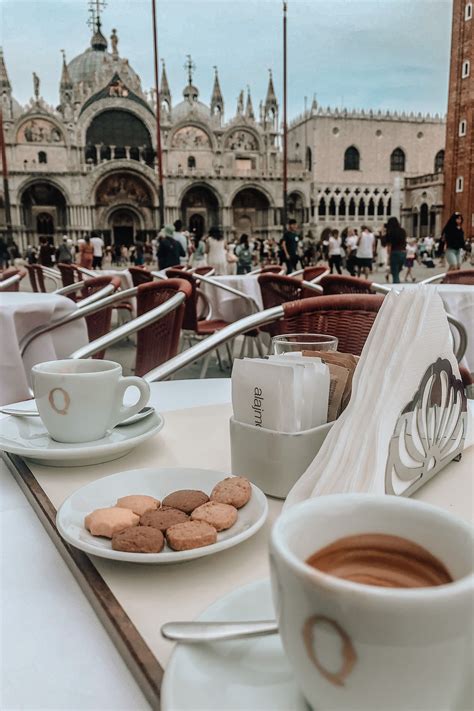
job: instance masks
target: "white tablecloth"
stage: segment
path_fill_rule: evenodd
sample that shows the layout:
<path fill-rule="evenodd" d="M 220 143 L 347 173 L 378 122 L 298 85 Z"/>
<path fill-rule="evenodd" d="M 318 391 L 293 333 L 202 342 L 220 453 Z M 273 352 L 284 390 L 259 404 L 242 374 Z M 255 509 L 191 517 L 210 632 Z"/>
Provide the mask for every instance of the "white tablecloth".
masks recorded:
<path fill-rule="evenodd" d="M 48 293 L 11 292 L 0 294 L 0 404 L 7 404 L 29 398 L 29 383 L 28 374 L 32 366 L 40 362 L 64 358 L 88 342 L 86 324 L 82 319 L 37 338 L 27 350 L 22 361 L 19 344 L 22 338 L 38 326 L 45 326 L 75 310 L 77 305 L 69 298 Z"/>
<path fill-rule="evenodd" d="M 233 322 L 246 316 L 252 314 L 252 307 L 249 301 L 218 288 L 207 283 L 201 282 L 201 287 L 211 303 L 213 319 L 221 319 L 228 322 Z M 223 276 L 212 276 L 213 280 L 238 290 L 251 297 L 255 300 L 259 310 L 263 310 L 263 303 L 260 288 L 258 282 L 258 275 L 227 275 Z"/>
<path fill-rule="evenodd" d="M 474 287 L 469 285 L 455 284 L 432 284 L 427 286 L 431 289 L 436 289 L 442 298 L 446 311 L 456 319 L 462 323 L 466 329 L 468 338 L 467 350 L 461 363 L 468 368 L 470 372 L 474 372 Z M 415 289 L 420 287 L 420 284 L 390 284 L 391 288 L 402 289 Z"/>

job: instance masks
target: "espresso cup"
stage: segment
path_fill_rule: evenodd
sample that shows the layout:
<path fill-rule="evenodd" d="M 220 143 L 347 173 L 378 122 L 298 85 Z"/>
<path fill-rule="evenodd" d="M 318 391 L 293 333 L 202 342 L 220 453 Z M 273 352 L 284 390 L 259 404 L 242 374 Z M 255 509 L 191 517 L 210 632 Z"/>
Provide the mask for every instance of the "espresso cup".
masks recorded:
<path fill-rule="evenodd" d="M 474 536 L 472 526 L 439 508 L 405 498 L 359 494 L 322 496 L 299 503 L 281 515 L 273 527 L 270 548 L 272 591 L 281 638 L 298 686 L 313 709 L 398 709 L 443 709 L 468 708 L 460 704 L 467 694 L 473 664 Z M 344 537 L 370 533 L 386 534 L 407 539 L 426 549 L 446 567 L 453 581 L 444 585 L 420 588 L 389 588 L 356 583 L 330 575 L 308 565 L 305 561 L 315 552 Z"/>
<path fill-rule="evenodd" d="M 40 416 L 51 437 L 59 442 L 76 443 L 93 441 L 103 438 L 108 430 L 139 411 L 149 401 L 149 386 L 143 379 L 134 376 L 122 377 L 122 366 L 112 361 L 91 359 L 47 361 L 32 367 L 32 379 L 35 398 Z M 124 406 L 123 399 L 125 391 L 132 386 L 137 387 L 141 394 L 137 402 L 131 406 Z"/>

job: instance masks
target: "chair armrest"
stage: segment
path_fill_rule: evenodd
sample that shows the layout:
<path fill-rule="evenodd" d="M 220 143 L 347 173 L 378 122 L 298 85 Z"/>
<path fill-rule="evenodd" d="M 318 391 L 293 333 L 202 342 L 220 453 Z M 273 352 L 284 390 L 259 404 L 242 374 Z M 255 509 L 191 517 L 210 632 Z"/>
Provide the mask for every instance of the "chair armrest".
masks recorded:
<path fill-rule="evenodd" d="M 67 295 L 71 293 L 73 293 L 77 290 L 82 288 L 83 287 L 85 283 L 84 281 L 79 281 L 81 282 L 76 282 L 67 286 L 56 290 L 54 293 L 58 295 Z"/>
<path fill-rule="evenodd" d="M 14 285 L 18 282 L 20 282 L 24 275 L 20 274 L 15 274 L 8 278 L 3 281 L 0 281 L 0 292 L 3 291 L 8 291 L 9 287 L 10 287 Z"/>
<path fill-rule="evenodd" d="M 331 274 L 329 269 L 326 269 L 325 271 L 318 276 L 311 280 L 309 281 L 314 284 L 318 284 L 323 278 Z"/>
<path fill-rule="evenodd" d="M 282 304 L 269 309 L 252 314 L 231 324 L 209 336 L 195 345 L 188 349 L 183 351 L 173 358 L 149 372 L 143 378 L 148 382 L 154 382 L 163 380 L 168 378 L 176 372 L 230 340 L 248 331 L 278 320 L 284 316 L 284 310 Z"/>
<path fill-rule="evenodd" d="M 72 353 L 69 357 L 73 359 L 88 358 L 96 353 L 106 349 L 115 343 L 133 334 L 167 315 L 176 309 L 184 302 L 186 297 L 183 292 L 178 292 L 164 303 L 128 322 Z"/>
<path fill-rule="evenodd" d="M 439 281 L 440 282 L 446 277 L 446 273 L 440 273 L 442 274 L 435 275 L 431 277 L 421 281 L 420 284 L 427 284 L 434 283 Z"/>
<path fill-rule="evenodd" d="M 319 285 L 312 282 L 310 282 L 302 280 L 301 285 L 306 289 L 312 290 L 313 291 L 319 294 L 323 294 L 324 292 L 324 288 Z"/>

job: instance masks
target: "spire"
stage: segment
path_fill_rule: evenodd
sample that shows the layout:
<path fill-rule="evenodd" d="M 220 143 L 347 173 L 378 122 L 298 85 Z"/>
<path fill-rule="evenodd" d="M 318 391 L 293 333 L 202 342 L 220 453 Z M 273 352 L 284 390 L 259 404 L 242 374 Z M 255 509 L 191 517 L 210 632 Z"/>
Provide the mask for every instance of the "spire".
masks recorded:
<path fill-rule="evenodd" d="M 316 97 L 316 93 L 314 93 L 311 107 L 311 113 L 314 114 L 317 112 L 318 106 L 317 100 Z"/>
<path fill-rule="evenodd" d="M 5 92 L 3 91 L 10 92 L 11 90 L 11 85 L 8 76 L 4 60 L 3 50 L 0 46 L 0 92 Z"/>
<path fill-rule="evenodd" d="M 165 61 L 161 59 L 162 63 L 162 70 L 160 84 L 160 93 L 161 105 L 165 104 L 168 111 L 171 109 L 171 95 L 165 67 Z"/>
<path fill-rule="evenodd" d="M 250 90 L 250 86 L 247 86 L 247 96 L 246 109 L 245 114 L 247 118 L 254 120 L 255 118 L 252 102 Z"/>
<path fill-rule="evenodd" d="M 211 99 L 211 115 L 215 115 L 216 113 L 222 116 L 224 112 L 224 102 L 220 86 L 217 66 L 214 66 L 215 75 L 213 89 Z"/>
<path fill-rule="evenodd" d="M 88 22 L 89 26 L 93 32 L 93 35 L 91 39 L 91 48 L 97 51 L 107 51 L 107 41 L 101 31 L 101 19 L 100 14 L 103 8 L 105 8 L 106 4 L 105 0 L 89 0 L 89 12 L 90 16 Z"/>
<path fill-rule="evenodd" d="M 199 92 L 197 88 L 192 84 L 193 73 L 196 68 L 196 66 L 192 60 L 191 55 L 187 55 L 187 60 L 184 67 L 188 74 L 188 83 L 183 92 L 183 97 L 191 103 L 198 101 Z"/>
<path fill-rule="evenodd" d="M 73 88 L 72 81 L 67 66 L 65 50 L 63 48 L 61 51 L 63 58 L 62 70 L 60 84 L 60 90 Z"/>
<path fill-rule="evenodd" d="M 265 104 L 267 108 L 268 107 L 273 106 L 278 107 L 278 104 L 275 92 L 272 75 L 272 71 L 273 70 L 269 69 L 269 80 Z"/>
<path fill-rule="evenodd" d="M 237 115 L 243 115 L 244 111 L 244 91 L 242 90 L 239 95 L 237 105 Z"/>
<path fill-rule="evenodd" d="M 278 124 L 278 104 L 273 83 L 272 70 L 269 68 L 269 80 L 266 98 L 264 107 L 265 123 L 269 125 L 273 130 L 277 130 Z"/>

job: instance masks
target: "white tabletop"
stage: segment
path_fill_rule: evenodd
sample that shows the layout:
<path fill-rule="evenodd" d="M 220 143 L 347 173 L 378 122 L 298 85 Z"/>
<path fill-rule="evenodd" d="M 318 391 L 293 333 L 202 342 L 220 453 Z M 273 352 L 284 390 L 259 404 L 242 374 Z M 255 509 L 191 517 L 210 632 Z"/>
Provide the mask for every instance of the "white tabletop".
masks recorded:
<path fill-rule="evenodd" d="M 60 556 L 4 465 L 0 463 L 1 518 L 3 534 L 0 538 L 2 561 L 2 648 L 9 651 L 2 660 L 0 686 L 3 693 L 0 706 L 6 709 L 55 709 L 69 710 L 147 709 L 147 703 Z M 158 606 L 153 626 L 159 626 L 169 613 L 176 619 L 191 618 L 222 594 L 222 587 L 229 589 L 267 575 L 266 534 L 262 533 L 244 552 L 244 545 L 234 548 L 233 561 L 225 554 L 179 566 L 172 566 L 166 572 L 155 594 L 167 604 Z M 230 403 L 230 379 L 212 380 L 162 382 L 151 385 L 151 403 L 162 412 L 181 408 Z M 460 464 L 452 464 L 438 477 L 451 482 L 444 506 L 462 516 L 472 516 L 472 490 L 465 493 L 459 510 L 459 493 L 451 481 L 470 473 L 469 457 L 465 456 Z M 436 478 L 415 496 L 431 502 L 436 496 Z M 270 500 L 270 521 L 277 515 L 281 505 L 280 501 Z M 159 661 L 165 665 L 172 645 L 164 642 Z M 209 585 L 209 562 L 217 580 Z M 200 565 L 206 570 L 205 580 L 199 580 Z M 122 469 L 118 459 L 115 470 Z M 190 583 L 194 594 L 188 596 Z"/>
<path fill-rule="evenodd" d="M 6 404 L 30 398 L 27 374 L 36 363 L 64 358 L 88 342 L 86 324 L 82 319 L 37 338 L 28 348 L 22 360 L 19 343 L 22 338 L 38 326 L 44 326 L 74 311 L 78 307 L 71 299 L 51 293 L 9 292 L 0 294 L 0 404 Z"/>

